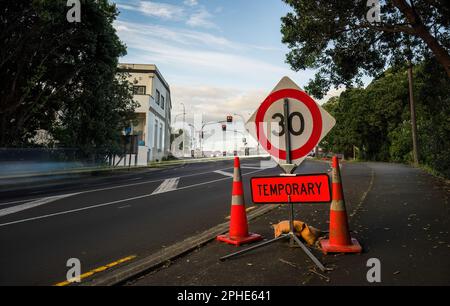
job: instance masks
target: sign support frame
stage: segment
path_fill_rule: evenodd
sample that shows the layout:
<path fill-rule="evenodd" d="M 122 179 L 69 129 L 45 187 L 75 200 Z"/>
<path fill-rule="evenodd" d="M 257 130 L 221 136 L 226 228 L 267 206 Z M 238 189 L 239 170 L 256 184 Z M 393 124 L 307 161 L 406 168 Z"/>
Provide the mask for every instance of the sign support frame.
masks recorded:
<path fill-rule="evenodd" d="M 295 247 L 295 244 L 299 245 L 300 247 L 306 254 L 316 265 L 323 273 L 327 270 L 324 266 L 311 252 L 304 244 L 295 234 L 294 223 L 294 205 L 291 201 L 290 195 L 288 195 L 287 203 L 290 207 L 289 218 L 289 233 L 280 235 L 280 236 L 261 243 L 243 250 L 221 257 L 220 260 L 221 261 L 246 253 L 250 251 L 273 243 L 283 239 L 289 239 L 290 247 Z M 284 102 L 284 122 L 286 130 L 285 134 L 286 150 L 286 164 L 279 165 L 285 173 L 280 174 L 280 176 L 296 176 L 296 174 L 291 173 L 296 169 L 296 165 L 291 164 L 291 146 L 289 128 L 289 119 L 289 99 L 285 97 Z"/>

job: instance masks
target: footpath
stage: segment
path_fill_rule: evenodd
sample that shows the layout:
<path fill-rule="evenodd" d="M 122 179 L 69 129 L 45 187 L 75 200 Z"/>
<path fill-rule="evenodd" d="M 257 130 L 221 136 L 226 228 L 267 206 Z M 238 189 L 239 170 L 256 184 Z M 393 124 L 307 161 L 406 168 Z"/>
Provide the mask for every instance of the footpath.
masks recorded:
<path fill-rule="evenodd" d="M 237 247 L 213 241 L 157 269 L 127 283 L 134 286 L 159 285 L 181 286 L 186 285 L 249 285 L 253 286 L 266 285 L 450 285 L 450 262 L 448 255 L 450 250 L 449 231 L 449 184 L 422 171 L 405 165 L 382 163 L 345 163 L 341 169 L 342 179 L 351 234 L 358 239 L 363 248 L 362 254 L 357 255 L 347 254 L 323 255 L 318 248 L 311 248 L 312 252 L 330 271 L 321 272 L 300 248 L 290 248 L 288 242 L 281 241 L 228 260 L 221 262 L 219 258 L 230 253 L 246 248 L 246 246 Z M 328 232 L 329 212 L 329 205 L 325 204 L 295 205 L 295 219 Z M 288 206 L 282 205 L 249 223 L 249 231 L 263 235 L 266 240 L 275 237 L 271 225 L 288 219 L 289 213 Z M 372 258 L 379 259 L 381 266 L 381 283 L 371 283 L 367 282 L 368 261 Z"/>

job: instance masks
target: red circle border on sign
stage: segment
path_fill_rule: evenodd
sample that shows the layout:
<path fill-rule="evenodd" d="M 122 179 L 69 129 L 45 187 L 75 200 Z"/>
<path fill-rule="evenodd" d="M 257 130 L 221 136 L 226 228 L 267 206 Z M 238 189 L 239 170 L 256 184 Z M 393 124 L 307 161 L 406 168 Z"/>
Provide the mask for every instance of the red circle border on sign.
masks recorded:
<path fill-rule="evenodd" d="M 322 132 L 322 116 L 319 108 L 313 99 L 304 92 L 294 89 L 281 89 L 270 94 L 262 103 L 257 112 L 255 120 L 257 137 L 260 144 L 272 155 L 282 160 L 286 160 L 286 151 L 275 147 L 268 140 L 264 132 L 264 131 L 260 134 L 259 126 L 264 120 L 265 113 L 272 104 L 280 99 L 289 98 L 295 99 L 305 104 L 311 113 L 313 121 L 313 129 L 310 137 L 306 143 L 301 147 L 295 150 L 291 151 L 291 159 L 294 160 L 305 156 L 316 146 L 320 139 Z"/>

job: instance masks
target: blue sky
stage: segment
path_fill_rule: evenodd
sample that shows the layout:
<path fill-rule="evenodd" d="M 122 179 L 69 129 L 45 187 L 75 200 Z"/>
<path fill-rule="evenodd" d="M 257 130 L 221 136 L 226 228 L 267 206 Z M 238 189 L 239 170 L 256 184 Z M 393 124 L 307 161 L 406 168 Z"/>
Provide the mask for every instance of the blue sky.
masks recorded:
<path fill-rule="evenodd" d="M 288 75 L 302 87 L 313 75 L 312 71 L 293 72 L 285 62 L 285 55 L 289 49 L 281 43 L 280 18 L 289 11 L 289 7 L 280 0 L 160 0 L 156 1 L 142 0 L 116 0 L 120 13 L 115 25 L 119 36 L 128 48 L 128 54 L 120 61 L 132 63 L 151 63 L 156 64 L 170 85 L 172 92 L 173 110 L 175 114 L 181 111 L 180 102 L 184 103 L 189 113 L 204 113 L 208 120 L 223 119 L 226 113 L 237 112 L 247 117 L 259 104 L 284 75 Z"/>

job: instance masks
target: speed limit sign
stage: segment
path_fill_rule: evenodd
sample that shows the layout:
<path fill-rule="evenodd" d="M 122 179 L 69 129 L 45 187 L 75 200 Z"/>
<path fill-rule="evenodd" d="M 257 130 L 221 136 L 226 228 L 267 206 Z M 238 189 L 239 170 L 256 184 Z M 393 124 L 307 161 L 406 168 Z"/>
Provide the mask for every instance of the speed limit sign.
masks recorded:
<path fill-rule="evenodd" d="M 284 77 L 249 119 L 246 125 L 249 132 L 274 159 L 280 164 L 293 164 L 298 166 L 332 128 L 335 124 L 335 119 L 310 97 L 303 91 L 288 77 Z"/>

